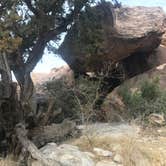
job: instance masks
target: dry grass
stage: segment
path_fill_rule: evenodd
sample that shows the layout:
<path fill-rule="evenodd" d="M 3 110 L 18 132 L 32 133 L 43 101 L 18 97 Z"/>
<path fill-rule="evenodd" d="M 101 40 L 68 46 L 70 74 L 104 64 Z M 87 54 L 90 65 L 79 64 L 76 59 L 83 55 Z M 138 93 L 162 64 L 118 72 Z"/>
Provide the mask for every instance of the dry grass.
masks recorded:
<path fill-rule="evenodd" d="M 5 158 L 6 159 L 0 158 L 0 166 L 18 166 L 17 162 L 14 161 L 10 155 L 9 157 Z"/>
<path fill-rule="evenodd" d="M 124 136 L 118 137 L 105 137 L 95 136 L 97 137 L 82 136 L 81 138 L 74 141 L 73 144 L 78 146 L 84 151 L 88 151 L 93 152 L 93 148 L 96 147 L 111 151 L 115 154 L 119 154 L 121 155 L 123 159 L 123 163 L 121 163 L 125 166 L 165 166 L 166 164 L 166 145 L 165 143 L 166 139 L 164 140 L 159 139 L 159 140 L 152 141 L 147 138 Z M 101 157 L 97 156 L 95 157 L 96 161 L 98 161 L 102 159 Z"/>

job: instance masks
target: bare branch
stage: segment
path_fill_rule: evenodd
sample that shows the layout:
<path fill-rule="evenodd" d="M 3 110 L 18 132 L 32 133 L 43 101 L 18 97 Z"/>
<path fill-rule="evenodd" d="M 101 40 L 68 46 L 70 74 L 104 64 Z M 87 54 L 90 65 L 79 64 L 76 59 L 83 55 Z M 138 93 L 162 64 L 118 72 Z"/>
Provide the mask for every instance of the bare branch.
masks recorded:
<path fill-rule="evenodd" d="M 29 9 L 30 11 L 31 9 L 31 11 L 34 15 L 38 17 L 39 16 L 41 15 L 41 11 L 40 11 L 33 7 L 31 0 L 24 0 L 26 4 Z"/>
<path fill-rule="evenodd" d="M 63 23 L 56 28 L 45 33 L 46 34 L 41 34 L 41 36 L 37 41 L 32 50 L 26 63 L 26 72 L 31 72 L 34 68 L 38 62 L 42 57 L 43 53 L 47 43 L 52 40 L 54 40 L 58 38 L 56 37 L 62 33 L 67 31 L 67 26 L 71 24 L 76 18 L 78 18 L 80 12 L 83 7 L 88 1 L 89 0 L 84 0 L 81 4 L 77 5 L 79 4 L 75 3 L 75 6 L 73 11 L 64 19 Z M 26 1 L 30 3 L 30 0 L 26 0 Z"/>

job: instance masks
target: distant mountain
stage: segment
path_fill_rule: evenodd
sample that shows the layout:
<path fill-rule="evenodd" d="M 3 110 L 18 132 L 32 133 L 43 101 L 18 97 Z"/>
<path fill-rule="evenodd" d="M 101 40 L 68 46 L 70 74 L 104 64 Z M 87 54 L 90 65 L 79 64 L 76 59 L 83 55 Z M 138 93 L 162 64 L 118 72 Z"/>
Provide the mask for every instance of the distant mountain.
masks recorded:
<path fill-rule="evenodd" d="M 66 77 L 69 81 L 73 80 L 72 77 L 73 77 L 73 73 L 71 69 L 70 70 L 69 66 L 65 65 L 66 66 L 63 66 L 59 68 L 55 68 L 51 69 L 50 73 L 41 73 L 33 72 L 31 76 L 32 76 L 32 79 L 35 85 L 44 83 L 44 82 L 54 79 L 59 79 L 63 77 Z"/>

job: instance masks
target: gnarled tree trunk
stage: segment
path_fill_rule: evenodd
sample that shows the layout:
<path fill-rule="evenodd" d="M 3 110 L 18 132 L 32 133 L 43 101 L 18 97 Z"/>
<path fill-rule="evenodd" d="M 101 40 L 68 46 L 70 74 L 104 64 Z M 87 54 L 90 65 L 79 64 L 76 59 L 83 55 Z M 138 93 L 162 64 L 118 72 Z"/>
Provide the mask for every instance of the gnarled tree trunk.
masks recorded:
<path fill-rule="evenodd" d="M 17 84 L 12 82 L 12 77 L 10 68 L 8 64 L 7 57 L 4 52 L 3 54 L 0 54 L 0 72 L 1 76 L 0 87 L 0 153 L 5 154 L 3 153 L 7 151 L 9 144 L 10 143 L 6 140 L 10 140 L 11 136 L 12 130 L 15 126 L 20 120 L 21 119 L 21 115 L 18 111 L 19 104 L 17 99 Z"/>

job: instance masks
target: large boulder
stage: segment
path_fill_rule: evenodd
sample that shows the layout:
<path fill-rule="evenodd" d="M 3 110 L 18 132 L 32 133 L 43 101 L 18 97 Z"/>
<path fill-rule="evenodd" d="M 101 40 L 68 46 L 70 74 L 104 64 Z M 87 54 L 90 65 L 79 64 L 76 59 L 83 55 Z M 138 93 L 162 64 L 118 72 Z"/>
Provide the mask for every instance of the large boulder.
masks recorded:
<path fill-rule="evenodd" d="M 145 72 L 134 77 L 130 79 L 125 82 L 127 84 L 132 86 L 130 87 L 134 89 L 141 85 L 141 81 L 142 83 L 145 79 L 146 80 L 150 79 L 148 80 L 158 77 L 159 79 L 159 85 L 161 89 L 166 89 L 166 53 L 165 51 L 165 55 L 161 54 L 162 59 L 163 57 L 163 62 L 162 64 L 160 60 L 160 65 L 155 65 L 157 66 Z M 166 47 L 165 50 L 166 51 Z M 115 90 L 116 92 L 116 89 Z"/>
<path fill-rule="evenodd" d="M 165 91 L 166 89 L 166 48 L 161 46 L 157 49 L 156 59 L 155 57 L 155 60 L 153 55 L 151 55 L 152 60 L 150 59 L 149 58 L 149 62 L 150 60 L 152 65 L 153 63 L 153 68 L 144 72 L 140 74 L 133 77 L 127 80 L 122 84 L 114 89 L 113 91 L 108 94 L 106 98 L 105 98 L 101 108 L 103 108 L 102 109 L 106 115 L 107 119 L 105 120 L 114 121 L 122 121 L 126 119 L 128 119 L 128 115 L 126 111 L 127 109 L 125 104 L 123 100 L 123 97 L 119 94 L 119 90 L 126 87 L 127 86 L 132 93 L 133 93 L 139 90 L 144 81 L 150 81 L 154 79 L 159 78 L 159 81 L 157 85 L 158 85 L 161 90 Z M 149 119 L 151 124 L 152 122 L 157 124 L 159 120 L 163 123 L 164 122 L 165 124 L 165 122 L 162 118 L 162 116 L 158 117 L 155 114 L 155 117 L 152 113 L 153 116 L 149 116 L 151 117 Z M 133 69 L 134 71 L 134 67 L 132 67 L 137 65 L 135 64 L 134 66 L 134 60 L 133 63 L 131 67 L 131 71 Z M 137 70 L 141 70 L 141 66 L 138 65 L 138 66 Z M 129 90 L 127 89 L 123 89 L 126 91 Z"/>
<path fill-rule="evenodd" d="M 162 37 L 162 45 L 166 46 L 166 18 L 164 22 L 165 31 L 164 35 Z"/>
<path fill-rule="evenodd" d="M 69 65 L 74 71 L 79 73 L 92 72 L 99 72 L 103 70 L 106 66 L 119 61 L 136 53 L 144 53 L 146 55 L 154 50 L 159 46 L 161 42 L 161 38 L 164 32 L 163 23 L 166 16 L 162 8 L 156 7 L 123 7 L 116 9 L 113 8 L 111 4 L 107 2 L 108 3 L 102 3 L 95 7 L 86 9 L 80 16 L 79 20 L 70 31 L 65 38 L 65 39 L 61 46 L 59 51 L 62 57 Z"/>
<path fill-rule="evenodd" d="M 146 53 L 137 53 L 122 60 L 121 63 L 123 64 L 123 68 L 125 73 L 125 79 L 128 79 L 132 77 L 140 74 L 145 72 L 158 66 L 163 65 L 166 63 L 166 47 L 165 47 L 161 45 L 150 54 Z"/>
<path fill-rule="evenodd" d="M 49 166 L 54 166 L 57 164 L 52 161 L 54 161 L 59 162 L 61 166 L 93 166 L 95 165 L 92 159 L 84 152 L 80 151 L 78 147 L 76 146 L 69 145 L 65 144 L 58 146 L 54 143 L 50 143 L 40 149 L 40 151 L 45 157 L 47 159 L 53 162 L 50 162 L 52 163 L 47 165 Z M 32 164 L 32 166 L 41 166 L 42 164 L 38 161 L 34 161 Z"/>

